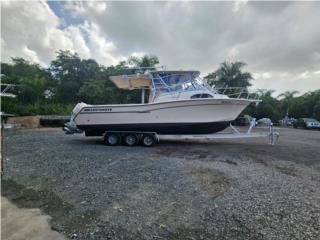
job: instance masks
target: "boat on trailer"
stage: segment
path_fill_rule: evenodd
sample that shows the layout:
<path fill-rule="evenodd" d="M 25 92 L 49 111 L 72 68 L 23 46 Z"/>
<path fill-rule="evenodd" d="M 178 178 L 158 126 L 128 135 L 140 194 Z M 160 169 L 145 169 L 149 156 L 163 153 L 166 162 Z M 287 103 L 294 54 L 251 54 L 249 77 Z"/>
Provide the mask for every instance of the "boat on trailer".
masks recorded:
<path fill-rule="evenodd" d="M 144 142 L 146 136 L 146 141 L 152 137 L 155 142 L 157 139 L 156 135 L 172 135 L 209 134 L 219 132 L 223 130 L 229 126 L 249 104 L 260 102 L 255 98 L 250 98 L 248 93 L 244 98 L 241 92 L 233 97 L 219 93 L 217 89 L 213 88 L 206 84 L 200 77 L 200 71 L 176 71 L 154 70 L 146 70 L 145 72 L 128 75 L 112 76 L 109 78 L 118 88 L 127 90 L 142 89 L 142 101 L 138 104 L 125 104 L 91 105 L 83 103 L 78 103 L 73 110 L 70 121 L 65 128 L 65 132 L 70 133 L 84 131 L 86 136 L 100 136 L 104 135 L 106 142 L 110 145 L 115 145 L 120 143 L 122 137 L 127 145 L 134 145 L 141 141 L 144 145 L 148 145 Z M 149 90 L 148 102 L 144 102 L 146 89 Z"/>

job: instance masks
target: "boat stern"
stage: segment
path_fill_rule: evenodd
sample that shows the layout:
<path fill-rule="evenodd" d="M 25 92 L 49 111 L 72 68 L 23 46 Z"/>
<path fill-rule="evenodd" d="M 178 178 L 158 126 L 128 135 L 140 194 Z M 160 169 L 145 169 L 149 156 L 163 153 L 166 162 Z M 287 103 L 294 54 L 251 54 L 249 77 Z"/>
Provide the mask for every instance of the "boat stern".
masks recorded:
<path fill-rule="evenodd" d="M 65 131 L 66 134 L 69 134 L 82 133 L 83 131 L 77 127 L 76 122 L 74 121 L 77 114 L 81 111 L 83 107 L 90 106 L 82 102 L 80 103 L 78 103 L 74 108 L 71 114 L 70 121 L 64 124 L 63 131 Z"/>

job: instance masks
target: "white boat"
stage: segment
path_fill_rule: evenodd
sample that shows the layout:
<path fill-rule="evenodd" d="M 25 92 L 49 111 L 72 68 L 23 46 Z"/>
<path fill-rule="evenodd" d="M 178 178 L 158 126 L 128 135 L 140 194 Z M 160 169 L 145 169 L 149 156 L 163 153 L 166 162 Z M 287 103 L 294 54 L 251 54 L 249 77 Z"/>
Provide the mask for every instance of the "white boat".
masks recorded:
<path fill-rule="evenodd" d="M 115 76 L 109 78 L 118 88 L 130 90 L 137 89 L 142 89 L 142 104 L 89 105 L 84 103 L 77 104 L 73 111 L 69 125 L 74 125 L 79 129 L 84 130 L 87 136 L 100 136 L 107 132 L 113 131 L 126 132 L 153 132 L 159 134 L 198 134 L 213 133 L 221 131 L 227 127 L 250 103 L 259 101 L 255 99 L 241 98 L 241 94 L 233 98 L 223 94 L 219 94 L 217 90 L 207 85 L 200 77 L 200 71 L 156 71 L 154 70 L 139 74 Z M 149 89 L 149 99 L 147 103 L 144 103 L 144 98 L 145 89 Z"/>

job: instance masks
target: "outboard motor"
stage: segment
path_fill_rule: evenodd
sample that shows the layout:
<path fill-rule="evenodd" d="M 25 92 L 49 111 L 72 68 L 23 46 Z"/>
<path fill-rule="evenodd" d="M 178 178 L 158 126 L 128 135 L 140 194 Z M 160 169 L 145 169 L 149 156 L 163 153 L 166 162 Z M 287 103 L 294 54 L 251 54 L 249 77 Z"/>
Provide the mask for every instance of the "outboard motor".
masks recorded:
<path fill-rule="evenodd" d="M 74 121 L 74 117 L 80 112 L 83 107 L 88 106 L 88 105 L 82 102 L 76 105 L 73 110 L 70 119 L 70 121 L 64 124 L 63 130 L 64 130 L 66 134 L 71 134 L 80 133 L 84 132 L 82 130 L 78 129 Z"/>
<path fill-rule="evenodd" d="M 68 134 L 82 133 L 83 131 L 77 128 L 77 127 L 72 120 L 64 124 L 65 126 L 64 125 L 63 129 L 67 135 Z"/>

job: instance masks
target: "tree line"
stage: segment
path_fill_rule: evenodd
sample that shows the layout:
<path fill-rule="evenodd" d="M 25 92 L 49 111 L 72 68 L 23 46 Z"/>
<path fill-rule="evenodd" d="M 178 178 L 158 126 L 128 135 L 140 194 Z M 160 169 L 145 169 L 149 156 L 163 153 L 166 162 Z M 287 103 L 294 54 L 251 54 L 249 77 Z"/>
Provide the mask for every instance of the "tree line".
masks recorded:
<path fill-rule="evenodd" d="M 2 111 L 18 115 L 55 114 L 69 114 L 77 102 L 84 102 L 94 104 L 119 103 L 128 103 L 139 102 L 140 98 L 139 90 L 127 91 L 116 88 L 114 84 L 109 80 L 109 76 L 125 74 L 132 74 L 134 70 L 130 67 L 153 67 L 159 63 L 157 56 L 147 55 L 140 58 L 134 57 L 130 57 L 127 61 L 123 61 L 116 65 L 106 67 L 97 63 L 94 59 L 81 59 L 78 54 L 60 50 L 57 54 L 56 58 L 50 63 L 49 67 L 44 68 L 37 64 L 28 61 L 22 58 L 12 58 L 12 63 L 1 63 L 1 83 L 14 84 L 18 85 L 12 92 L 16 94 L 17 98 L 8 98 L 2 97 Z"/>
<path fill-rule="evenodd" d="M 55 58 L 46 69 L 39 65 L 28 61 L 22 58 L 12 58 L 12 63 L 1 63 L 1 83 L 15 84 L 18 86 L 13 90 L 17 97 L 11 98 L 1 97 L 1 103 L 2 111 L 18 115 L 32 115 L 69 114 L 76 103 L 83 102 L 95 104 L 140 103 L 140 90 L 134 90 L 129 91 L 116 88 L 114 84 L 109 80 L 109 76 L 115 75 L 130 74 L 134 73 L 136 68 L 150 67 L 152 68 L 159 64 L 158 58 L 153 55 L 146 55 L 140 58 L 136 57 L 129 57 L 127 61 L 121 61 L 119 64 L 106 67 L 97 63 L 94 59 L 82 59 L 75 53 L 60 50 Z M 250 107 L 246 109 L 245 113 L 257 118 L 270 117 L 274 122 L 286 116 L 298 118 L 301 117 L 312 117 L 320 119 L 320 90 L 311 91 L 300 96 L 296 96 L 297 92 L 286 92 L 276 97 L 272 97 L 273 91 L 269 90 L 259 90 L 257 93 L 262 101 L 258 107 Z M 218 88 L 229 87 L 242 87 L 247 88 L 251 86 L 252 77 L 250 73 L 242 70 L 246 63 L 240 62 L 223 62 L 217 70 L 204 77 L 208 84 Z M 229 95 L 234 90 L 230 90 Z"/>
<path fill-rule="evenodd" d="M 258 99 L 263 100 L 257 107 L 251 105 L 242 113 L 258 118 L 256 119 L 266 118 L 270 118 L 273 122 L 277 122 L 285 117 L 292 118 L 300 118 L 304 117 L 309 118 L 315 118 L 320 120 L 320 89 L 308 92 L 300 96 L 296 96 L 300 93 L 297 91 L 287 91 L 275 97 L 273 96 L 274 90 L 258 89 L 255 93 Z M 223 62 L 217 70 L 204 77 L 210 85 L 213 85 L 217 87 L 242 87 L 247 88 L 251 86 L 252 75 L 248 72 L 244 72 L 242 69 L 246 64 L 242 62 Z"/>

